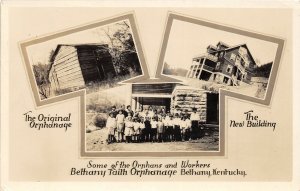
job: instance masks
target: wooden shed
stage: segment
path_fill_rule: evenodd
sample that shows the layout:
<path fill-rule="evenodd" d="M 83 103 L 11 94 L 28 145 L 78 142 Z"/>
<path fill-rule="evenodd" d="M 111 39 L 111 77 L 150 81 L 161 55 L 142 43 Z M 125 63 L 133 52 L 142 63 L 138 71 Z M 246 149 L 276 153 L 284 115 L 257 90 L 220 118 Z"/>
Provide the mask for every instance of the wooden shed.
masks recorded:
<path fill-rule="evenodd" d="M 78 44 L 76 45 L 62 44 L 58 45 L 50 59 L 51 65 L 49 70 L 48 77 L 52 87 L 56 90 L 69 89 L 77 89 L 84 86 L 90 82 L 96 82 L 104 80 L 110 77 L 114 77 L 116 74 L 114 66 L 112 62 L 112 57 L 108 50 L 108 45 L 104 44 Z"/>

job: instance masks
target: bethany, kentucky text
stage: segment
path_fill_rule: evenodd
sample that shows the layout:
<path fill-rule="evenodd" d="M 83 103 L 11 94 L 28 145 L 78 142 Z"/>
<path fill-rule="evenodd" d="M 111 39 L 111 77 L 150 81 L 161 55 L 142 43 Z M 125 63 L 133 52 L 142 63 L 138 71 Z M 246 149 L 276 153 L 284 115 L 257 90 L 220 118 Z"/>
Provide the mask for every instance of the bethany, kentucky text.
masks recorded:
<path fill-rule="evenodd" d="M 28 122 L 30 128 L 36 129 L 38 130 L 45 129 L 64 128 L 66 132 L 68 128 L 72 126 L 72 123 L 70 122 L 71 118 L 71 113 L 68 113 L 68 114 L 64 116 L 60 116 L 57 114 L 53 115 L 49 114 L 45 115 L 46 114 L 39 114 L 35 115 L 32 111 L 29 111 L 23 114 L 25 117 L 25 122 Z"/>

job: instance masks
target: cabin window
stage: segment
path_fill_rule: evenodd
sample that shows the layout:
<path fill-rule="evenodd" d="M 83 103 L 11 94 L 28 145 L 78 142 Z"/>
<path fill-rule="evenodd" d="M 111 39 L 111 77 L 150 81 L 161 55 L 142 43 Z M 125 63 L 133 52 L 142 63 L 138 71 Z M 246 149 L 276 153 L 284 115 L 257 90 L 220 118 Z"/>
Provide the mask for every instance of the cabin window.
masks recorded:
<path fill-rule="evenodd" d="M 234 61 L 236 58 L 236 54 L 232 53 L 230 57 L 231 58 L 229 59 Z"/>
<path fill-rule="evenodd" d="M 231 65 L 228 65 L 226 71 L 227 73 L 231 73 L 233 68 Z"/>

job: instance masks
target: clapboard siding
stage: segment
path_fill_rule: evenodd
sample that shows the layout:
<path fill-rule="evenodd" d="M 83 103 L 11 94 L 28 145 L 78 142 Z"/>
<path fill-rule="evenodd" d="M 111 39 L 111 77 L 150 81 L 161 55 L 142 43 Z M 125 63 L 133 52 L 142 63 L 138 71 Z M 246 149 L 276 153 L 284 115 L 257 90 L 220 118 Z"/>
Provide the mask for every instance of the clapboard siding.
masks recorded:
<path fill-rule="evenodd" d="M 88 82 L 95 81 L 93 82 L 104 80 L 111 76 L 115 76 L 116 74 L 115 69 L 112 62 L 112 58 L 108 50 L 108 45 L 58 45 L 58 46 L 50 60 L 52 63 L 51 67 L 49 71 L 49 79 L 52 85 L 56 90 L 70 88 L 77 88 L 85 86 Z"/>
<path fill-rule="evenodd" d="M 58 65 L 64 65 L 67 61 L 77 59 L 78 60 L 77 56 L 77 52 L 73 52 L 65 56 L 60 59 L 55 61 L 55 64 Z"/>
<path fill-rule="evenodd" d="M 81 87 L 85 85 L 81 70 L 80 65 L 78 61 L 77 51 L 75 47 L 67 46 L 61 46 L 59 50 L 53 63 L 52 69 L 52 73 L 54 72 L 55 75 L 52 75 L 53 80 L 52 80 L 57 90 L 62 89 L 73 88 L 75 83 L 76 85 L 77 83 L 77 87 Z M 54 76 L 56 76 L 57 80 L 56 81 Z"/>

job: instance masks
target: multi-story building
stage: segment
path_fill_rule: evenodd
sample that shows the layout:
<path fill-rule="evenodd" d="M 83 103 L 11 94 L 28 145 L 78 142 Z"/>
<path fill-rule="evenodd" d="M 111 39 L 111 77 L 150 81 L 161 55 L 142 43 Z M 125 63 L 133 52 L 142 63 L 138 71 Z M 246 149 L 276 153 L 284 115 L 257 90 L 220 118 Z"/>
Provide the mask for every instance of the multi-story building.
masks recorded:
<path fill-rule="evenodd" d="M 220 41 L 216 46 L 210 45 L 207 48 L 207 53 L 197 56 L 193 58 L 192 64 L 187 73 L 186 77 L 191 78 L 196 78 L 201 80 L 210 81 L 214 81 L 214 82 L 237 86 L 243 82 L 249 84 L 253 75 L 253 72 L 256 66 L 256 63 L 251 54 L 246 44 L 242 44 L 234 46 L 230 46 Z"/>

